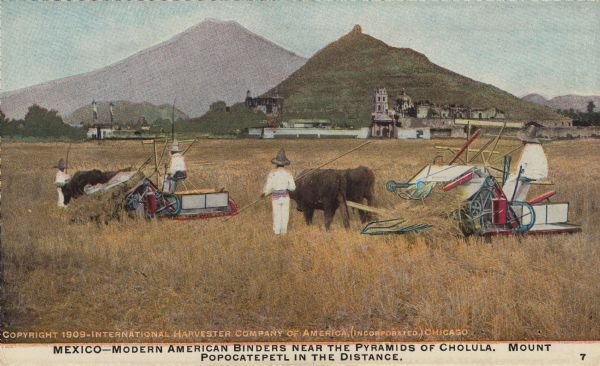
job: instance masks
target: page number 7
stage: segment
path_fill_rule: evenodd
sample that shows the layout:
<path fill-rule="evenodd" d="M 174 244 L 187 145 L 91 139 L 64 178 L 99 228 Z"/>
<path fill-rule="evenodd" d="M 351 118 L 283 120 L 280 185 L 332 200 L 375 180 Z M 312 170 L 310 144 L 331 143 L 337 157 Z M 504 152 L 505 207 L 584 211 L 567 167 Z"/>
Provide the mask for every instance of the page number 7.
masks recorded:
<path fill-rule="evenodd" d="M 584 360 L 586 355 L 585 353 L 581 353 L 580 356 L 581 356 L 581 360 Z"/>

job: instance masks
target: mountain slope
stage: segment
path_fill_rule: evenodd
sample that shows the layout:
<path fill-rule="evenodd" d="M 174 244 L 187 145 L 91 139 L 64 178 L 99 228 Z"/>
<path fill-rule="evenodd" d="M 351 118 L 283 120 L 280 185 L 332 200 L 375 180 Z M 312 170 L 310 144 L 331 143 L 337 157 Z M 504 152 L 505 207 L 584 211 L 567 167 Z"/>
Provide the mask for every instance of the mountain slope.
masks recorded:
<path fill-rule="evenodd" d="M 589 101 L 593 101 L 596 107 L 596 111 L 600 110 L 600 96 L 563 95 L 552 98 L 548 100 L 538 94 L 530 94 L 523 97 L 521 99 L 546 106 L 554 110 L 560 109 L 565 110 L 573 109 L 582 112 L 586 112 Z"/>
<path fill-rule="evenodd" d="M 552 119 L 561 118 L 556 113 L 544 107 L 524 101 L 491 85 L 483 84 L 433 64 L 424 55 L 410 49 L 390 47 L 383 42 L 361 32 L 360 26 L 356 26 L 351 32 L 332 43 L 317 53 L 287 79 L 272 89 L 269 93 L 278 93 L 285 97 L 285 108 L 288 112 L 301 111 L 319 111 L 323 113 L 344 112 L 362 124 L 368 124 L 373 106 L 374 88 L 385 87 L 392 101 L 404 88 L 413 101 L 428 100 L 440 104 L 460 104 L 472 107 L 495 107 L 509 113 L 511 118 L 524 119 Z"/>
<path fill-rule="evenodd" d="M 210 104 L 220 99 L 230 104 L 244 99 L 246 90 L 250 89 L 254 93 L 262 93 L 288 76 L 304 64 L 305 59 L 247 30 L 237 23 L 206 20 L 163 43 L 142 51 L 114 64 L 92 72 L 62 79 L 6 93 L 1 96 L 1 108 L 8 117 L 21 118 L 31 104 L 36 104 L 59 111 L 61 115 L 66 116 L 78 108 L 90 104 L 92 100 L 127 100 L 133 102 L 148 102 L 156 105 L 169 104 L 176 98 L 176 106 L 190 116 L 200 115 L 208 110 Z"/>
<path fill-rule="evenodd" d="M 525 100 L 525 101 L 541 105 L 545 105 L 548 101 L 545 97 L 539 94 L 535 93 L 531 93 L 522 97 L 521 99 Z"/>

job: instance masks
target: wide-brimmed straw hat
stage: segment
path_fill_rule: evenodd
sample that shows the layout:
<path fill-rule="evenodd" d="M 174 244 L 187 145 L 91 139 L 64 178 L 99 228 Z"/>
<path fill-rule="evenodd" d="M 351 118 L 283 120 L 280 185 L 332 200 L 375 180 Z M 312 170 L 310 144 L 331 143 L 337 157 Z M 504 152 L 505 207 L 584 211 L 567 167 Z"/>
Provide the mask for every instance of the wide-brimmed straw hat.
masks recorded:
<path fill-rule="evenodd" d="M 62 157 L 54 167 L 60 170 L 64 170 L 66 167 L 65 161 Z"/>
<path fill-rule="evenodd" d="M 540 143 L 540 140 L 535 136 L 537 136 L 537 132 L 539 128 L 537 124 L 532 123 L 528 126 L 526 130 L 522 131 L 521 131 L 517 134 L 517 138 L 523 142 L 526 143 Z"/>
<path fill-rule="evenodd" d="M 271 162 L 276 165 L 283 165 L 283 166 L 291 164 L 290 163 L 290 162 L 285 155 L 285 152 L 283 148 L 281 148 L 277 155 Z"/>
<path fill-rule="evenodd" d="M 179 152 L 183 151 L 179 146 L 178 141 L 176 140 L 174 140 L 170 148 L 170 152 Z"/>

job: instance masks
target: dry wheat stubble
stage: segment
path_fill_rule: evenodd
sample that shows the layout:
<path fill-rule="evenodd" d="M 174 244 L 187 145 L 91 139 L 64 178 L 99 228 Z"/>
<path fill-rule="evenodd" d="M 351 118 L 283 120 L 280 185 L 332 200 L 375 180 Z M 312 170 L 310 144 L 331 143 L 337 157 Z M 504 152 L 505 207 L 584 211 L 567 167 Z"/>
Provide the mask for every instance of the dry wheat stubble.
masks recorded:
<path fill-rule="evenodd" d="M 351 231 L 344 231 L 337 217 L 332 232 L 324 232 L 322 213 L 316 216 L 316 225 L 307 227 L 293 206 L 289 234 L 281 238 L 271 235 L 269 201 L 261 202 L 231 221 L 215 220 L 191 222 L 129 220 L 98 226 L 91 224 L 68 224 L 68 215 L 56 209 L 52 165 L 65 153 L 67 144 L 4 144 L 3 149 L 3 229 L 4 303 L 10 330 L 46 329 L 115 330 L 133 329 L 342 328 L 378 329 L 426 327 L 435 328 L 469 328 L 469 339 L 600 339 L 600 256 L 599 241 L 600 171 L 600 143 L 596 141 L 554 143 L 547 145 L 551 174 L 560 201 L 570 201 L 572 221 L 584 224 L 581 235 L 534 238 L 499 238 L 487 243 L 477 239 L 455 239 L 450 227 L 419 236 L 374 238 L 359 235 L 360 223 L 353 214 Z M 190 175 L 197 186 L 226 187 L 241 207 L 257 198 L 275 152 L 283 145 L 296 173 L 332 158 L 357 145 L 356 141 L 244 141 L 201 141 L 189 152 Z M 429 218 L 424 208 L 403 202 L 384 190 L 386 180 L 404 181 L 434 156 L 434 142 L 393 142 L 376 142 L 334 163 L 333 167 L 346 168 L 362 164 L 374 168 L 377 177 L 376 204 L 443 225 L 439 208 Z M 134 142 L 74 143 L 70 155 L 70 169 L 116 169 L 141 163 L 152 151 Z M 215 165 L 193 164 L 197 161 L 219 163 Z"/>

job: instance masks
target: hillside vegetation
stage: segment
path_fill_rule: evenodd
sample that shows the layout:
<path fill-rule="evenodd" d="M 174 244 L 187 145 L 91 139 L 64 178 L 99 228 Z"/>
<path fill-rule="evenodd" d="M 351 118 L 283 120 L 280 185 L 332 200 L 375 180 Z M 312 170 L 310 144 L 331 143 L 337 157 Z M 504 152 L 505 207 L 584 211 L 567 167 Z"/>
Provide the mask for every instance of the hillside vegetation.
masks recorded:
<path fill-rule="evenodd" d="M 244 131 L 245 129 L 253 127 L 266 127 L 266 121 L 267 117 L 262 113 L 255 113 L 251 111 L 241 102 L 232 106 L 228 111 L 222 110 L 211 110 L 201 117 L 190 120 L 190 123 L 181 126 L 180 132 L 196 132 L 214 134 L 236 134 Z"/>
<path fill-rule="evenodd" d="M 369 125 L 373 104 L 374 88 L 385 87 L 391 100 L 404 89 L 413 101 L 428 100 L 438 104 L 460 104 L 472 107 L 495 107 L 508 113 L 512 119 L 555 119 L 561 117 L 547 108 L 524 101 L 491 85 L 478 82 L 433 64 L 423 55 L 411 49 L 391 47 L 383 42 L 361 32 L 356 29 L 327 46 L 308 60 L 306 64 L 266 94 L 277 93 L 285 97 L 284 111 L 295 113 L 310 112 L 326 117 L 342 112 L 358 124 Z"/>
<path fill-rule="evenodd" d="M 279 94 L 285 98 L 283 120 L 297 118 L 328 118 L 334 125 L 343 126 L 361 127 L 370 125 L 373 106 L 374 88 L 386 87 L 392 109 L 395 97 L 404 89 L 413 101 L 428 100 L 437 104 L 455 104 L 478 108 L 495 107 L 507 113 L 509 118 L 537 120 L 560 119 L 560 115 L 546 107 L 520 99 L 496 87 L 473 80 L 433 64 L 422 54 L 407 48 L 394 48 L 356 29 L 319 51 L 287 79 L 262 96 Z M 256 115 L 245 110 L 243 102 L 232 106 L 239 112 L 235 115 L 220 111 L 212 111 L 192 121 L 201 124 L 192 128 L 210 132 L 215 128 L 222 132 L 258 126 Z"/>

